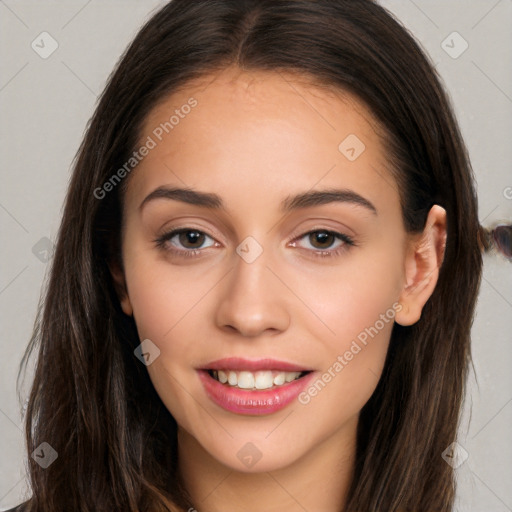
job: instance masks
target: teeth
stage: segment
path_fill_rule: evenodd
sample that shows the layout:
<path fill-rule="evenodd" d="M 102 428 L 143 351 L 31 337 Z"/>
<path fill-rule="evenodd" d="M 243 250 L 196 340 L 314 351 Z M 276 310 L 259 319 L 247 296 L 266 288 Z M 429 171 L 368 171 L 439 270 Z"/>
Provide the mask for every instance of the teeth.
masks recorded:
<path fill-rule="evenodd" d="M 279 374 L 275 376 L 273 381 L 275 385 L 281 385 L 285 383 L 286 381 L 286 377 L 285 373 L 279 373 Z"/>
<path fill-rule="evenodd" d="M 294 373 L 286 373 L 285 376 L 285 380 L 287 383 L 290 382 L 296 378 Z"/>
<path fill-rule="evenodd" d="M 229 385 L 234 386 L 238 385 L 237 384 L 237 377 L 236 373 L 231 371 L 231 372 L 228 373 L 228 381 Z"/>
<path fill-rule="evenodd" d="M 272 372 L 268 371 L 259 371 L 255 373 L 255 385 L 256 389 L 267 389 L 271 388 L 274 383 L 274 378 L 273 380 Z"/>
<path fill-rule="evenodd" d="M 251 389 L 254 387 L 254 383 L 255 379 L 253 374 L 247 371 L 241 371 L 238 376 L 238 381 L 237 383 L 239 388 L 246 389 Z"/>
<path fill-rule="evenodd" d="M 242 389 L 256 389 L 260 390 L 269 389 L 275 386 L 280 386 L 298 379 L 302 372 L 286 372 L 264 371 L 259 371 L 255 372 L 245 371 L 216 370 L 211 372 L 213 377 L 221 383 Z"/>

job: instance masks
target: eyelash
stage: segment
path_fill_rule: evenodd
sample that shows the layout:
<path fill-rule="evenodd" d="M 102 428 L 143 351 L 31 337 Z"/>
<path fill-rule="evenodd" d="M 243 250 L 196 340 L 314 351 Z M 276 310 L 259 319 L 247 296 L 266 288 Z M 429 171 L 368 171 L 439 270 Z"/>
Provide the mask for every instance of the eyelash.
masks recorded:
<path fill-rule="evenodd" d="M 175 255 L 189 258 L 198 257 L 204 249 L 179 250 L 166 247 L 166 243 L 175 236 L 183 233 L 192 232 L 203 234 L 211 238 L 208 234 L 198 229 L 192 228 L 177 228 L 163 234 L 158 237 L 153 241 L 157 247 L 167 252 L 171 252 Z M 332 250 L 320 250 L 312 251 L 314 256 L 322 258 L 327 257 L 335 257 L 340 255 L 346 251 L 352 246 L 357 246 L 352 238 L 346 234 L 326 229 L 314 229 L 294 238 L 292 243 L 314 233 L 325 233 L 329 235 L 333 235 L 344 243 L 336 249 Z"/>

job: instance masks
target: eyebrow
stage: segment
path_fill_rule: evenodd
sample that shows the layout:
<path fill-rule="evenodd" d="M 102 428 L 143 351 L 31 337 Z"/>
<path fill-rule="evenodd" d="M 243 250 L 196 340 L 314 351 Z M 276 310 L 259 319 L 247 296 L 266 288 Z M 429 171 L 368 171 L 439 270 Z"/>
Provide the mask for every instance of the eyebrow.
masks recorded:
<path fill-rule="evenodd" d="M 282 202 L 280 208 L 283 213 L 305 208 L 333 203 L 348 203 L 354 205 L 363 207 L 373 213 L 374 215 L 378 215 L 377 209 L 370 201 L 353 191 L 346 189 L 325 189 L 327 190 L 309 191 L 292 196 L 287 196 Z M 150 193 L 140 204 L 139 209 L 141 211 L 145 205 L 151 201 L 158 199 L 174 200 L 197 206 L 220 210 L 225 208 L 222 198 L 216 194 L 197 191 L 190 188 L 172 188 L 161 186 Z"/>

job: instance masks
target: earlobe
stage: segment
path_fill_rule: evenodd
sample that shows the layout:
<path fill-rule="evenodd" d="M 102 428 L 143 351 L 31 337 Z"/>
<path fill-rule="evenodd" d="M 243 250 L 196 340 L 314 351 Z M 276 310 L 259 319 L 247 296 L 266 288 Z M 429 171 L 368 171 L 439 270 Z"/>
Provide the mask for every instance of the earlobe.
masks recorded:
<path fill-rule="evenodd" d="M 395 321 L 400 324 L 406 326 L 413 325 L 420 319 L 423 307 L 432 294 L 438 281 L 439 272 L 444 256 L 446 241 L 446 211 L 438 205 L 434 205 L 430 211 L 423 232 L 418 236 L 412 237 L 405 263 L 405 283 L 399 298 L 403 308 L 396 314 Z"/>
<path fill-rule="evenodd" d="M 124 273 L 121 267 L 118 263 L 113 263 L 108 265 L 110 272 L 112 276 L 117 295 L 119 299 L 121 307 L 124 313 L 129 316 L 133 316 L 133 309 L 128 295 Z"/>

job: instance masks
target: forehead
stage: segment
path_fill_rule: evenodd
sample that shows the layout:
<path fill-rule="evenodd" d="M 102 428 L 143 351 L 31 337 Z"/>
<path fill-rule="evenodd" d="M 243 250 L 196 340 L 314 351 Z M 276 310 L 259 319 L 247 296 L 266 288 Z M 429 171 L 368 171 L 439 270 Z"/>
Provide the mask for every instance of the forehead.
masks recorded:
<path fill-rule="evenodd" d="M 223 114 L 216 119 L 221 123 L 228 113 L 225 109 L 242 111 L 246 114 L 256 111 L 267 118 L 289 118 L 308 115 L 318 117 L 315 121 L 322 122 L 332 130 L 337 131 L 336 123 L 330 122 L 342 112 L 345 121 L 357 123 L 360 130 L 370 130 L 382 138 L 386 136 L 385 131 L 362 101 L 353 94 L 338 87 L 322 83 L 317 78 L 291 71 L 269 71 L 257 70 L 245 71 L 233 66 L 221 71 L 203 76 L 182 85 L 170 95 L 162 99 L 152 110 L 146 118 L 142 132 L 147 133 L 164 119 L 168 118 L 168 113 L 184 105 L 192 97 L 196 98 L 201 106 L 199 110 L 204 113 L 222 110 Z"/>
<path fill-rule="evenodd" d="M 366 106 L 352 94 L 334 87 L 324 85 L 298 74 L 261 71 L 243 71 L 237 68 L 229 68 L 188 83 L 162 100 L 148 115 L 142 128 L 140 142 L 153 138 L 155 146 L 137 167 L 130 177 L 129 195 L 138 197 L 167 182 L 179 185 L 220 191 L 225 190 L 237 182 L 254 191 L 264 185 L 269 189 L 309 189 L 321 180 L 325 187 L 347 184 L 381 195 L 383 186 L 394 188 L 394 182 L 386 169 L 388 164 L 385 151 L 385 132 Z M 189 109 L 192 99 L 196 105 Z"/>

